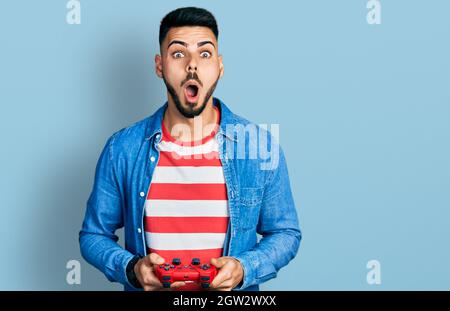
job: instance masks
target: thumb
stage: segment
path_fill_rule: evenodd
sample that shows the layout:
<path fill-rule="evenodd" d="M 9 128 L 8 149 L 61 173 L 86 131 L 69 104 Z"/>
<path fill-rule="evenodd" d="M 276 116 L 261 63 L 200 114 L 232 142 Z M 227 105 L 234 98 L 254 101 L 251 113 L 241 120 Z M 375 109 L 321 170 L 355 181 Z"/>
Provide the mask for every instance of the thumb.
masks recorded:
<path fill-rule="evenodd" d="M 165 263 L 165 262 L 164 258 L 160 256 L 156 253 L 151 253 L 149 256 L 149 257 L 151 264 L 153 264 L 160 265 Z"/>
<path fill-rule="evenodd" d="M 211 264 L 215 266 L 217 268 L 221 268 L 224 264 L 225 266 L 226 260 L 222 257 L 218 257 L 220 258 L 211 258 Z"/>

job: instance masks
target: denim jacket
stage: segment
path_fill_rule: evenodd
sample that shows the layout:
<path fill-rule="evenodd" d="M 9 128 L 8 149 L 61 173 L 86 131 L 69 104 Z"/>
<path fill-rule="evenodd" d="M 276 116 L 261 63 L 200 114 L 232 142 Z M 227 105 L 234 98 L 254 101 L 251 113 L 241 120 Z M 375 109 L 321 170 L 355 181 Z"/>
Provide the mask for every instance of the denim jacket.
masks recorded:
<path fill-rule="evenodd" d="M 301 235 L 297 214 L 291 191 L 285 157 L 274 136 L 264 128 L 232 113 L 226 105 L 215 97 L 213 103 L 220 109 L 221 115 L 220 126 L 216 136 L 226 184 L 230 220 L 224 244 L 223 256 L 232 256 L 241 262 L 244 272 L 244 280 L 233 290 L 260 290 L 258 285 L 276 276 L 279 269 L 286 265 L 296 255 L 300 245 Z M 108 139 L 97 163 L 93 188 L 88 199 L 85 216 L 79 236 L 80 247 L 83 258 L 105 274 L 108 280 L 122 283 L 125 290 L 138 290 L 129 283 L 126 274 L 126 266 L 135 254 L 147 255 L 144 234 L 144 210 L 145 196 L 151 182 L 153 172 L 158 162 L 159 155 L 158 144 L 162 137 L 161 121 L 168 104 L 167 102 L 152 115 L 115 133 Z M 114 231 L 124 226 L 125 248 L 117 244 L 118 238 Z M 259 240 L 257 234 L 262 235 Z"/>

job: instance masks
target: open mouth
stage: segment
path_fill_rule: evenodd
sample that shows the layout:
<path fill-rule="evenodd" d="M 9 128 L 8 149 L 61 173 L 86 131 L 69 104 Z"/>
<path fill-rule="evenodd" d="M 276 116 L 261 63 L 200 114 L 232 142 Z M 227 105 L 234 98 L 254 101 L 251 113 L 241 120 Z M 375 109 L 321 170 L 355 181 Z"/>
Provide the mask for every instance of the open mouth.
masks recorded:
<path fill-rule="evenodd" d="M 199 91 L 199 87 L 195 84 L 190 84 L 186 86 L 184 90 L 186 98 L 189 103 L 196 103 L 198 99 Z"/>

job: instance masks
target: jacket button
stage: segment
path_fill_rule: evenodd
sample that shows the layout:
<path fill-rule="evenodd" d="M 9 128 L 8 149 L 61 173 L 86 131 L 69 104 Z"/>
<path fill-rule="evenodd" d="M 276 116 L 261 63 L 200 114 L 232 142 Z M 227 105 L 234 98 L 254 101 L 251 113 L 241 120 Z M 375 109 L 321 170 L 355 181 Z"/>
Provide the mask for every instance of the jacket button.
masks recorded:
<path fill-rule="evenodd" d="M 144 192 L 140 192 L 140 196 L 143 197 L 145 196 L 145 193 Z"/>
<path fill-rule="evenodd" d="M 142 232 L 141 228 L 139 228 L 137 229 L 138 233 L 141 233 Z"/>
<path fill-rule="evenodd" d="M 157 134 L 156 137 L 156 139 L 159 139 L 160 135 L 161 134 Z"/>
<path fill-rule="evenodd" d="M 151 162 L 154 162 L 155 161 L 155 157 L 153 156 L 150 158 Z"/>

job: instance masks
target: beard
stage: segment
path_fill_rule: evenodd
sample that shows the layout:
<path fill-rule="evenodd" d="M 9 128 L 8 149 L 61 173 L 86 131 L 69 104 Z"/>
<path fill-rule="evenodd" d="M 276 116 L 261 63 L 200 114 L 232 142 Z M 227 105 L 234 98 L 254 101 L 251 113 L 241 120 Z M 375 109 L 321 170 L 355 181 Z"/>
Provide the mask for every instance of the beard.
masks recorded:
<path fill-rule="evenodd" d="M 189 118 L 193 118 L 201 114 L 206 106 L 208 101 L 212 95 L 217 85 L 220 76 L 218 76 L 216 80 L 208 90 L 205 96 L 204 100 L 200 106 L 198 106 L 198 102 L 184 106 L 181 102 L 180 98 L 171 84 L 168 82 L 163 73 L 163 80 L 169 93 L 173 100 L 177 109 L 184 117 Z M 189 76 L 185 81 L 186 83 L 189 79 Z"/>

